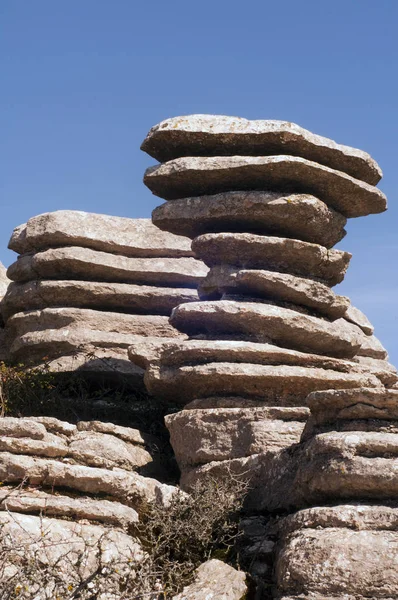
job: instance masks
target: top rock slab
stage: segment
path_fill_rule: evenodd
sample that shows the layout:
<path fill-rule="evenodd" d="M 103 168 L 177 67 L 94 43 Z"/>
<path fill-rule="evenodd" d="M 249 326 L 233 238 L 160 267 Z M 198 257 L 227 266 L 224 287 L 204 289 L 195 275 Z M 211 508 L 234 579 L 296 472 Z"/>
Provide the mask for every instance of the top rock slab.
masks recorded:
<path fill-rule="evenodd" d="M 312 133 L 293 123 L 275 120 L 249 120 L 241 118 L 217 115 L 202 115 L 198 114 L 168 119 L 153 127 L 140 148 L 161 162 L 185 156 L 268 155 L 286 154 L 305 158 L 344 172 L 375 186 L 382 177 L 381 169 L 368 153 L 348 146 L 338 144 L 332 140 Z"/>
<path fill-rule="evenodd" d="M 66 210 L 62 210 L 35 216 L 26 223 L 16 228 L 11 237 L 8 247 L 19 254 L 56 247 L 77 246 L 133 257 L 172 257 L 193 256 L 191 249 L 191 241 L 187 238 L 162 231 L 152 224 L 151 219 L 132 219 L 80 211 Z"/>
<path fill-rule="evenodd" d="M 292 193 L 311 193 L 346 217 L 355 217 L 384 212 L 387 207 L 386 197 L 380 190 L 341 171 L 335 170 L 304 158 L 285 155 L 277 156 L 239 156 L 193 157 L 179 158 L 147 169 L 144 178 L 144 182 L 154 194 L 168 200 L 231 191 L 247 190 L 280 191 Z"/>

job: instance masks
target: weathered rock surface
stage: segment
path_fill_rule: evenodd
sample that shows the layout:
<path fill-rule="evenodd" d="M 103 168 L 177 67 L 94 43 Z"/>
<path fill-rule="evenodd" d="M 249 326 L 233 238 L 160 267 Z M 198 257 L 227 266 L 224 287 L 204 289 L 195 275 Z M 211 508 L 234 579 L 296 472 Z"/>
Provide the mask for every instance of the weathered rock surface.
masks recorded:
<path fill-rule="evenodd" d="M 46 249 L 52 247 L 79 246 L 112 253 L 138 257 L 171 257 L 192 256 L 190 241 L 182 237 L 161 231 L 153 225 L 150 219 L 131 219 L 106 215 L 69 210 L 61 210 L 36 216 L 14 230 L 9 243 L 9 248 L 20 254 Z"/>
<path fill-rule="evenodd" d="M 144 379 L 148 391 L 153 395 L 181 405 L 186 404 L 197 398 L 205 398 L 209 396 L 230 396 L 256 398 L 264 405 L 273 406 L 305 406 L 306 397 L 312 390 L 348 388 L 362 386 L 377 387 L 381 385 L 380 381 L 372 374 L 345 373 L 319 368 L 279 365 L 264 365 L 245 363 L 214 362 L 214 363 L 187 365 L 179 367 L 164 367 L 154 364 L 146 371 Z"/>
<path fill-rule="evenodd" d="M 369 357 L 374 359 L 387 360 L 388 358 L 388 353 L 376 336 L 372 335 L 371 336 L 365 335 L 361 337 L 361 346 L 357 353 L 357 356 Z"/>
<path fill-rule="evenodd" d="M 3 313 L 6 319 L 18 312 L 35 309 L 42 309 L 50 307 L 64 307 L 89 308 L 119 310 L 131 313 L 138 312 L 168 315 L 174 307 L 181 303 L 192 302 L 198 299 L 196 290 L 192 289 L 162 287 L 117 283 L 65 280 L 60 281 L 44 280 L 24 283 L 13 283 L 9 286 L 8 291 L 3 300 Z"/>
<path fill-rule="evenodd" d="M 366 335 L 371 336 L 374 332 L 374 328 L 364 313 L 357 308 L 352 305 L 350 305 L 345 314 L 344 317 L 346 320 L 358 326 Z"/>
<path fill-rule="evenodd" d="M 139 562 L 145 557 L 139 542 L 119 529 L 108 529 L 98 525 L 8 512 L 0 512 L 1 542 L 3 547 L 8 548 L 2 568 L 2 581 L 3 585 L 14 581 L 14 589 L 18 587 L 18 570 L 22 572 L 27 563 L 43 567 L 50 566 L 50 574 L 56 570 L 57 578 L 52 577 L 47 581 L 38 581 L 36 589 L 34 582 L 29 591 L 36 598 L 50 598 L 56 582 L 59 586 L 62 582 L 66 587 L 72 582 L 77 585 L 88 578 L 99 569 L 110 567 L 114 569 L 126 568 L 130 561 Z"/>
<path fill-rule="evenodd" d="M 219 461 L 243 457 L 261 452 L 278 450 L 299 442 L 309 410 L 305 408 L 264 408 L 218 408 L 194 410 L 184 410 L 178 413 L 166 416 L 166 425 L 170 433 L 170 439 L 179 467 L 195 466 L 214 461 Z"/>
<path fill-rule="evenodd" d="M 212 232 L 250 232 L 255 234 L 276 235 L 303 240 L 308 242 L 321 244 L 327 247 L 332 247 L 345 236 L 346 219 L 339 213 L 311 194 L 279 193 L 272 191 L 254 191 L 249 189 L 249 191 L 227 191 L 211 195 L 183 198 L 166 203 L 154 209 L 152 215 L 153 223 L 162 229 L 191 237 Z"/>
<path fill-rule="evenodd" d="M 357 353 L 360 343 L 357 336 L 352 330 L 350 325 L 343 318 L 332 323 L 317 317 L 306 315 L 290 309 L 263 303 L 249 302 L 238 302 L 223 300 L 210 302 L 195 302 L 178 306 L 173 310 L 170 320 L 171 324 L 181 331 L 193 335 L 200 333 L 246 335 L 257 336 L 257 341 L 269 341 L 301 351 L 328 355 L 343 358 L 351 358 Z"/>
<path fill-rule="evenodd" d="M 335 294 L 328 286 L 310 279 L 303 278 L 288 274 L 264 270 L 242 269 L 227 265 L 220 265 L 212 268 L 204 280 L 200 283 L 198 291 L 200 299 L 221 298 L 224 293 L 246 294 L 252 296 L 274 300 L 278 300 L 308 307 L 328 317 L 333 320 L 344 316 L 350 304 L 349 298 Z"/>
<path fill-rule="evenodd" d="M 376 361 L 372 359 L 365 359 L 364 365 L 359 359 L 355 358 L 355 362 L 321 355 L 301 352 L 264 343 L 234 340 L 193 339 L 181 341 L 166 338 L 131 336 L 128 353 L 130 360 L 141 368 L 146 369 L 153 362 L 160 360 L 163 367 L 220 362 L 260 364 L 267 365 L 292 365 L 333 370 L 345 373 L 359 373 L 367 375 L 372 374 L 379 378 L 384 385 L 393 384 L 398 380 L 398 375 L 395 368 L 384 361 Z"/>
<path fill-rule="evenodd" d="M 369 357 L 357 356 L 352 359 L 364 368 L 377 375 L 387 387 L 390 387 L 396 383 L 397 383 L 396 378 L 398 373 L 396 368 L 386 360 L 376 359 Z"/>
<path fill-rule="evenodd" d="M 192 241 L 192 250 L 210 267 L 224 263 L 248 269 L 263 269 L 289 273 L 301 276 L 319 279 L 332 286 L 342 281 L 351 258 L 350 253 L 332 249 L 327 249 L 323 246 L 294 239 L 258 235 L 246 233 L 218 233 L 201 235 Z"/>
<path fill-rule="evenodd" d="M 355 217 L 384 212 L 387 206 L 386 198 L 382 192 L 376 188 L 344 173 L 299 157 L 281 155 L 277 156 L 262 156 L 194 157 L 178 158 L 158 166 L 148 168 L 144 177 L 144 182 L 154 194 L 168 200 L 238 190 L 267 190 L 313 194 L 346 217 Z"/>
<path fill-rule="evenodd" d="M 8 269 L 8 275 L 13 281 L 22 282 L 38 279 L 80 279 L 85 280 L 130 283 L 139 283 L 153 285 L 164 285 L 180 287 L 195 287 L 200 280 L 204 278 L 208 270 L 202 262 L 191 257 L 171 258 L 145 258 L 127 257 L 76 246 L 74 247 L 53 248 L 40 252 L 21 256 Z"/>
<path fill-rule="evenodd" d="M 217 115 L 196 114 L 166 119 L 151 129 L 140 148 L 161 162 L 184 156 L 255 155 L 259 156 L 285 154 L 302 157 L 347 173 L 371 184 L 376 185 L 383 175 L 380 168 L 367 152 L 336 143 L 330 139 L 315 134 L 291 122 L 272 120 L 248 120 L 243 118 Z"/>
<path fill-rule="evenodd" d="M 183 592 L 173 597 L 173 600 L 244 600 L 248 591 L 246 584 L 246 576 L 244 572 L 238 571 L 232 567 L 216 559 L 211 559 L 200 566 L 195 572 L 195 582 L 184 588 Z"/>
<path fill-rule="evenodd" d="M 67 307 L 57 307 L 55 308 L 45 308 L 41 310 L 33 310 L 17 313 L 8 319 L 6 329 L 10 337 L 22 336 L 27 333 L 53 329 L 57 330 L 63 328 L 87 331 L 88 341 L 94 331 L 124 334 L 135 336 L 174 337 L 178 338 L 183 335 L 170 325 L 167 316 L 138 314 L 134 315 L 105 311 Z"/>
<path fill-rule="evenodd" d="M 0 263 L 0 302 L 2 298 L 6 293 L 7 289 L 10 282 L 7 276 L 7 270 L 1 262 Z"/>

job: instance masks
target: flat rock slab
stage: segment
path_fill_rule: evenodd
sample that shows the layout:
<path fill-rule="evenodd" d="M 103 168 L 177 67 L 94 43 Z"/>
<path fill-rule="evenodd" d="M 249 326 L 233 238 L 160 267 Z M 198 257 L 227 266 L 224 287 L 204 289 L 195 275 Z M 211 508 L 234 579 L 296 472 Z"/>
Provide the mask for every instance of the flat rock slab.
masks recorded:
<path fill-rule="evenodd" d="M 247 597 L 248 588 L 246 584 L 246 574 L 242 571 L 238 571 L 232 567 L 221 561 L 216 559 L 211 559 L 200 566 L 195 572 L 195 578 L 193 583 L 183 589 L 182 593 L 174 596 L 172 600 L 243 600 Z"/>
<path fill-rule="evenodd" d="M 240 156 L 218 157 L 195 157 L 179 158 L 160 165 L 148 168 L 144 177 L 144 182 L 154 194 L 168 200 L 238 190 L 259 190 L 278 191 L 313 194 L 328 205 L 347 217 L 356 217 L 383 212 L 387 209 L 386 197 L 380 190 L 344 173 L 298 157 L 280 155 L 250 157 Z"/>
<path fill-rule="evenodd" d="M 346 320 L 358 326 L 366 335 L 371 336 L 374 332 L 374 328 L 364 313 L 357 308 L 352 305 L 350 305 L 345 314 L 344 317 Z"/>
<path fill-rule="evenodd" d="M 326 369 L 279 365 L 264 365 L 245 363 L 211 363 L 173 367 L 164 367 L 154 364 L 145 372 L 145 385 L 152 395 L 180 405 L 184 405 L 198 398 L 209 396 L 232 396 L 262 399 L 264 405 L 289 406 L 305 406 L 306 398 L 311 391 L 323 389 L 339 389 L 354 388 L 362 386 L 377 387 L 381 385 L 379 380 L 371 374 L 344 373 Z"/>
<path fill-rule="evenodd" d="M 332 286 L 343 281 L 347 269 L 352 255 L 348 252 L 332 249 L 326 249 L 323 245 L 314 244 L 295 239 L 267 236 L 245 233 L 216 233 L 201 235 L 192 241 L 192 250 L 210 267 L 216 266 L 220 264 L 228 264 L 247 269 L 262 269 L 288 273 L 320 280 Z"/>
<path fill-rule="evenodd" d="M 171 340 L 167 338 L 132 336 L 128 352 L 130 360 L 135 364 L 145 369 L 156 361 L 160 361 L 162 367 L 172 367 L 194 364 L 202 364 L 218 362 L 259 364 L 268 365 L 287 365 L 318 368 L 338 371 L 344 373 L 361 373 L 366 375 L 370 373 L 379 378 L 382 383 L 395 383 L 398 379 L 396 370 L 390 371 L 383 365 L 371 365 L 315 354 L 305 353 L 276 346 L 271 344 L 232 340 L 194 339 L 180 341 L 176 339 Z M 236 406 L 236 396 L 232 402 L 232 406 Z M 209 404 L 209 408 L 216 407 Z"/>
<path fill-rule="evenodd" d="M 61 210 L 32 217 L 27 223 L 16 228 L 11 237 L 8 248 L 20 254 L 54 247 L 73 246 L 80 246 L 127 256 L 146 257 L 171 257 L 192 256 L 189 239 L 163 232 L 153 225 L 150 219 L 132 219 L 79 211 L 67 210 Z"/>
<path fill-rule="evenodd" d="M 361 346 L 357 353 L 358 356 L 367 357 L 384 360 L 388 359 L 388 353 L 380 341 L 377 337 L 373 335 L 369 336 L 364 334 L 361 338 Z"/>
<path fill-rule="evenodd" d="M 299 442 L 308 414 L 306 408 L 264 408 L 220 408 L 193 410 L 184 410 L 172 415 L 166 416 L 165 421 L 170 434 L 170 441 L 180 468 L 196 466 L 210 462 L 238 458 L 272 450 L 278 450 Z"/>
<path fill-rule="evenodd" d="M 242 269 L 226 265 L 219 265 L 211 269 L 209 273 L 199 286 L 198 292 L 200 299 L 221 298 L 224 293 L 233 293 L 286 302 L 307 307 L 333 320 L 344 316 L 350 304 L 349 298 L 335 294 L 328 286 L 310 279 L 303 278 L 288 274 L 264 270 Z"/>
<path fill-rule="evenodd" d="M 21 256 L 8 268 L 8 275 L 13 281 L 24 282 L 39 279 L 67 279 L 131 283 L 136 283 L 182 287 L 195 287 L 205 276 L 208 270 L 202 261 L 190 257 L 172 258 L 145 258 L 127 257 L 80 247 L 66 247 L 62 248 L 53 248 L 40 252 Z"/>
<path fill-rule="evenodd" d="M 398 597 L 398 576 L 395 566 L 398 559 L 398 534 L 396 524 L 391 528 L 382 529 L 375 524 L 374 529 L 361 527 L 366 507 L 359 506 L 315 508 L 319 516 L 325 511 L 324 518 L 319 520 L 323 524 L 311 523 L 314 519 L 305 511 L 300 511 L 297 516 L 299 520 L 293 531 L 283 535 L 279 541 L 275 567 L 277 594 L 313 598 L 360 598 L 366 590 L 366 597 L 374 599 L 385 599 Z M 351 512 L 351 520 L 346 517 L 343 510 Z M 309 524 L 298 525 L 307 519 Z M 328 526 L 327 517 L 333 524 Z M 294 519 L 295 515 L 286 519 Z M 379 516 L 382 510 L 379 506 Z"/>
<path fill-rule="evenodd" d="M 9 286 L 8 291 L 3 300 L 3 314 L 6 319 L 18 312 L 35 309 L 43 309 L 49 307 L 66 307 L 106 309 L 131 313 L 149 313 L 164 315 L 170 314 L 173 308 L 182 303 L 191 302 L 198 299 L 196 290 L 192 289 L 160 287 L 119 283 L 107 283 L 71 280 L 54 281 L 50 280 L 41 280 L 33 282 L 21 283 L 13 283 Z"/>
<path fill-rule="evenodd" d="M 398 372 L 395 366 L 390 363 L 384 359 L 375 359 L 375 358 L 359 356 L 358 355 L 352 360 L 359 364 L 362 368 L 367 369 L 375 374 L 379 371 L 379 376 L 386 387 L 390 387 L 396 383 L 397 383 Z"/>
<path fill-rule="evenodd" d="M 244 335 L 257 336 L 259 342 L 273 342 L 292 349 L 342 358 L 352 358 L 357 352 L 360 346 L 357 335 L 352 331 L 344 319 L 340 319 L 332 323 L 323 319 L 303 314 L 293 310 L 269 304 L 254 302 L 241 302 L 222 300 L 207 302 L 196 302 L 178 306 L 173 310 L 170 320 L 171 324 L 181 331 L 193 335 L 202 333 Z"/>
<path fill-rule="evenodd" d="M 169 324 L 169 317 L 161 315 L 147 315 L 143 314 L 131 315 L 130 314 L 79 308 L 65 307 L 56 308 L 45 308 L 41 310 L 34 310 L 17 313 L 8 319 L 6 328 L 7 336 L 12 339 L 30 332 L 37 332 L 50 329 L 59 329 L 64 328 L 87 331 L 87 335 L 91 337 L 91 332 L 99 331 L 134 336 L 150 336 L 170 338 L 186 337 Z"/>
<path fill-rule="evenodd" d="M 345 145 L 338 144 L 332 140 L 315 134 L 291 122 L 275 120 L 248 120 L 243 118 L 219 115 L 196 114 L 167 119 L 151 129 L 140 148 L 161 162 L 185 156 L 253 155 L 258 156 L 285 154 L 302 157 L 347 173 L 359 179 L 374 185 L 382 178 L 381 169 L 368 153 Z"/>
<path fill-rule="evenodd" d="M 217 194 L 185 198 L 166 203 L 154 209 L 152 215 L 153 223 L 162 229 L 193 238 L 201 234 L 223 232 L 247 232 L 266 235 L 274 235 L 298 239 L 331 247 L 344 237 L 346 220 L 340 213 L 327 206 L 324 202 L 309 194 L 291 194 L 252 190 L 248 191 L 228 191 Z"/>

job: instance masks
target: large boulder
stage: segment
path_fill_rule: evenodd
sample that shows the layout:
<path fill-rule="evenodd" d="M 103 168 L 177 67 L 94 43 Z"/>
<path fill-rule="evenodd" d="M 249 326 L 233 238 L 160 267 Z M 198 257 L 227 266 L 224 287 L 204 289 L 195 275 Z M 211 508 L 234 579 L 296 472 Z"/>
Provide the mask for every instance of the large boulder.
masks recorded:
<path fill-rule="evenodd" d="M 323 202 L 311 194 L 283 193 L 250 190 L 248 191 L 228 191 L 212 195 L 202 195 L 194 197 L 187 197 L 165 203 L 154 209 L 152 216 L 153 222 L 162 229 L 183 235 L 193 237 L 210 232 L 250 232 L 255 234 L 272 235 L 294 238 L 328 247 L 332 247 L 344 237 L 346 220 L 340 213 L 330 208 Z"/>
<path fill-rule="evenodd" d="M 386 197 L 380 190 L 342 172 L 299 157 L 279 155 L 277 156 L 240 156 L 194 157 L 178 158 L 154 167 L 147 168 L 144 178 L 144 182 L 154 194 L 168 200 L 238 190 L 269 190 L 312 194 L 348 218 L 384 212 L 387 207 Z"/>
<path fill-rule="evenodd" d="M 376 185 L 381 178 L 382 174 L 380 167 L 366 152 L 337 143 L 332 140 L 315 134 L 291 122 L 272 120 L 248 120 L 243 118 L 219 115 L 196 114 L 167 119 L 152 128 L 140 148 L 161 162 L 184 156 L 257 155 L 288 154 L 305 158 L 347 173 L 370 184 Z"/>

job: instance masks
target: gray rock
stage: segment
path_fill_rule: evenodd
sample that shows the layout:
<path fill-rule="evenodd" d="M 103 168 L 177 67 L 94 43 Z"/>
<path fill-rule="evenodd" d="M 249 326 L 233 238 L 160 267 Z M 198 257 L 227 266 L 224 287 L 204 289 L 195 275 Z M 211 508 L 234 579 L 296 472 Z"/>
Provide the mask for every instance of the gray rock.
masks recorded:
<path fill-rule="evenodd" d="M 232 567 L 216 559 L 211 559 L 200 566 L 195 572 L 195 579 L 192 584 L 184 588 L 180 594 L 174 596 L 172 600 L 244 600 L 247 594 L 248 590 L 246 583 L 246 574 L 242 571 L 238 571 Z"/>
<path fill-rule="evenodd" d="M 28 310 L 67 306 L 71 307 L 121 310 L 131 313 L 137 312 L 169 315 L 174 307 L 181 303 L 192 302 L 198 299 L 196 290 L 192 289 L 160 287 L 119 283 L 106 283 L 85 281 L 63 280 L 56 281 L 48 280 L 40 280 L 33 282 L 10 284 L 6 295 L 3 300 L 3 314 L 7 319 L 14 314 Z"/>
<path fill-rule="evenodd" d="M 184 405 L 198 398 L 205 398 L 209 396 L 232 396 L 258 399 L 263 405 L 274 406 L 305 406 L 306 398 L 311 391 L 323 389 L 336 389 L 355 388 L 363 386 L 378 387 L 382 384 L 376 377 L 370 374 L 346 373 L 319 368 L 279 365 L 264 365 L 245 363 L 213 362 L 215 363 L 194 364 L 177 367 L 164 367 L 153 363 L 145 373 L 145 384 L 149 393 L 174 404 Z"/>
<path fill-rule="evenodd" d="M 305 158 L 347 173 L 357 178 L 374 185 L 382 178 L 382 172 L 376 162 L 365 152 L 337 143 L 332 140 L 315 134 L 291 122 L 272 120 L 249 120 L 232 116 L 194 114 L 165 120 L 151 129 L 140 148 L 161 162 L 184 156 L 259 155 L 288 154 Z"/>
<path fill-rule="evenodd" d="M 282 520 L 280 537 L 275 564 L 276 594 L 278 598 L 286 594 L 295 598 L 324 599 L 336 600 L 344 598 L 351 600 L 365 597 L 375 599 L 394 599 L 398 593 L 398 576 L 394 566 L 398 558 L 397 509 L 379 506 L 341 505 L 336 507 L 319 507 L 301 511 Z"/>
<path fill-rule="evenodd" d="M 298 157 L 280 155 L 264 157 L 231 156 L 227 157 L 195 157 L 179 158 L 160 165 L 148 168 L 144 177 L 144 182 L 154 194 L 168 200 L 238 190 L 269 190 L 312 194 L 348 218 L 384 212 L 387 206 L 385 195 L 376 188 L 344 173 Z"/>
<path fill-rule="evenodd" d="M 16 228 L 11 237 L 8 248 L 20 254 L 54 247 L 71 246 L 79 246 L 127 256 L 146 257 L 171 257 L 192 256 L 190 241 L 182 237 L 163 232 L 153 225 L 150 219 L 131 219 L 106 215 L 69 210 L 61 210 L 32 217 L 27 223 Z"/>
<path fill-rule="evenodd" d="M 332 249 L 327 249 L 323 246 L 294 239 L 266 236 L 244 233 L 220 233 L 216 234 L 205 234 L 194 239 L 192 243 L 192 249 L 207 265 L 211 267 L 224 263 L 248 269 L 261 269 L 278 271 L 306 277 L 318 279 L 331 286 L 335 285 L 343 280 L 351 257 L 350 253 Z"/>
<path fill-rule="evenodd" d="M 9 278 L 7 276 L 7 270 L 1 262 L 0 263 L 0 301 L 6 293 L 8 286 L 10 282 Z"/>
<path fill-rule="evenodd" d="M 255 234 L 272 235 L 294 238 L 331 247 L 344 237 L 346 220 L 341 214 L 330 208 L 323 202 L 310 194 L 280 193 L 269 191 L 250 191 L 226 191 L 218 194 L 184 198 L 163 204 L 155 209 L 152 214 L 153 223 L 162 229 L 192 237 L 211 232 L 250 232 Z"/>
<path fill-rule="evenodd" d="M 152 456 L 141 446 L 129 443 L 109 434 L 92 431 L 79 431 L 73 438 L 70 443 L 68 451 L 68 456 L 78 463 L 93 467 L 99 467 L 107 469 L 120 468 L 131 471 L 144 466 L 152 462 Z"/>
<path fill-rule="evenodd" d="M 65 247 L 63 248 L 53 248 L 33 254 L 20 256 L 8 269 L 8 275 L 13 281 L 22 282 L 39 279 L 71 279 L 131 283 L 140 283 L 152 285 L 164 285 L 180 287 L 196 287 L 197 283 L 204 278 L 208 270 L 202 262 L 191 257 L 171 258 L 144 258 L 126 257 L 81 247 Z"/>
<path fill-rule="evenodd" d="M 226 265 L 219 265 L 211 269 L 209 273 L 199 286 L 198 292 L 200 299 L 221 298 L 224 293 L 234 293 L 292 303 L 313 309 L 317 312 L 328 317 L 333 320 L 344 316 L 350 304 L 349 298 L 336 295 L 328 286 L 310 279 L 303 278 L 288 274 L 262 270 L 248 270 Z"/>
<path fill-rule="evenodd" d="M 56 329 L 67 328 L 81 331 L 85 329 L 89 343 L 92 332 L 100 331 L 112 333 L 145 336 L 165 337 L 169 338 L 174 337 L 185 337 L 169 324 L 168 316 L 159 315 L 148 315 L 142 314 L 132 315 L 124 313 L 67 307 L 56 307 L 39 310 L 34 310 L 17 313 L 8 319 L 6 329 L 8 336 L 12 339 L 18 336 L 22 336 L 27 333 L 32 333 L 50 329 Z"/>
<path fill-rule="evenodd" d="M 80 421 L 77 425 L 78 432 L 87 431 L 109 434 L 114 436 L 126 442 L 137 445 L 144 445 L 148 443 L 156 443 L 157 439 L 137 429 L 122 426 L 114 424 L 114 423 L 98 421 Z"/>
<path fill-rule="evenodd" d="M 374 328 L 364 313 L 357 308 L 352 305 L 350 305 L 345 314 L 344 317 L 346 320 L 358 326 L 366 335 L 371 336 L 374 332 Z"/>
<path fill-rule="evenodd" d="M 180 468 L 196 466 L 210 462 L 244 457 L 271 450 L 277 450 L 299 442 L 308 414 L 307 408 L 273 408 L 263 407 L 261 408 L 217 408 L 194 410 L 184 410 L 172 415 L 166 416 L 165 421 L 170 434 L 170 441 Z"/>
<path fill-rule="evenodd" d="M 173 311 L 169 321 L 179 330 L 192 335 L 200 333 L 243 335 L 257 336 L 257 342 L 273 342 L 296 350 L 328 355 L 340 358 L 351 358 L 357 353 L 360 343 L 356 334 L 352 332 L 348 324 L 343 318 L 332 323 L 322 319 L 304 314 L 290 309 L 270 304 L 253 302 L 237 302 L 224 300 L 208 302 L 195 302 L 178 306 Z"/>

